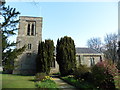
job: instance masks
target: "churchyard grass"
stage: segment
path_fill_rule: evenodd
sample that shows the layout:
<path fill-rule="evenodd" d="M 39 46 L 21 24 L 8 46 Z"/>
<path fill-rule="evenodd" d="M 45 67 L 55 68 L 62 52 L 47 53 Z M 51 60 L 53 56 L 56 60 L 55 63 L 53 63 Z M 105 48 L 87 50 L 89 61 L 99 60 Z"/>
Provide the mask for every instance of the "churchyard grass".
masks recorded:
<path fill-rule="evenodd" d="M 6 74 L 2 74 L 2 88 L 36 88 L 34 81 L 34 76 L 22 76 L 18 75 Z"/>
<path fill-rule="evenodd" d="M 43 81 L 37 81 L 35 80 L 35 76 L 23 76 L 10 74 L 0 74 L 0 77 L 2 75 L 2 88 L 57 88 L 58 87 L 56 83 L 53 81 L 51 77 L 47 76 L 48 79 L 47 79 Z"/>

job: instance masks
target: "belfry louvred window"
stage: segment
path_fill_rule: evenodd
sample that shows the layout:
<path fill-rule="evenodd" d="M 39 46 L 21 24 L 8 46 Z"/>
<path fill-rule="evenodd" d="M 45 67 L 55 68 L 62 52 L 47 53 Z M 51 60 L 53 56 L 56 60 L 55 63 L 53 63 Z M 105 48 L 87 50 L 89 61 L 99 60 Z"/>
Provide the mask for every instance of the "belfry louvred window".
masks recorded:
<path fill-rule="evenodd" d="M 28 24 L 27 31 L 27 35 L 30 35 L 30 24 Z"/>
<path fill-rule="evenodd" d="M 34 35 L 34 24 L 32 24 L 31 35 Z"/>
<path fill-rule="evenodd" d="M 27 35 L 30 36 L 34 36 L 36 31 L 35 28 L 35 23 L 36 25 L 35 21 L 28 21 L 27 30 Z"/>

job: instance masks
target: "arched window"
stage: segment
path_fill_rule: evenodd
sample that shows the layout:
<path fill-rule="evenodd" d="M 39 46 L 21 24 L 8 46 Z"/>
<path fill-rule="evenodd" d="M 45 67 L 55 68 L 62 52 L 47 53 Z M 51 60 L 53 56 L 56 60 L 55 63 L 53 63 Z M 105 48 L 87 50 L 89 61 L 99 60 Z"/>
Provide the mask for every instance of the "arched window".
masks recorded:
<path fill-rule="evenodd" d="M 28 44 L 28 49 L 31 49 L 31 44 Z"/>
<path fill-rule="evenodd" d="M 92 57 L 90 58 L 91 64 L 91 66 L 95 65 L 94 57 Z"/>
<path fill-rule="evenodd" d="M 34 35 L 34 24 L 32 24 L 31 36 L 32 35 Z"/>
<path fill-rule="evenodd" d="M 81 62 L 81 58 L 79 54 L 79 65 Z"/>
<path fill-rule="evenodd" d="M 30 24 L 28 24 L 27 31 L 27 35 L 30 35 Z"/>
<path fill-rule="evenodd" d="M 31 44 L 29 44 L 29 48 L 31 49 Z"/>
<path fill-rule="evenodd" d="M 100 62 L 102 62 L 102 56 L 100 56 Z"/>

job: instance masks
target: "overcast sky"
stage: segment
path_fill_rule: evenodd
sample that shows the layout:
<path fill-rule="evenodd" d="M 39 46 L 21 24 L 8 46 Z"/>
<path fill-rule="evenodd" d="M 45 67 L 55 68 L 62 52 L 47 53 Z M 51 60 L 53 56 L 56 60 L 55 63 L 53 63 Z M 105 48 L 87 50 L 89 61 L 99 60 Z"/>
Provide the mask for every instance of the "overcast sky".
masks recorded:
<path fill-rule="evenodd" d="M 7 2 L 6 5 L 10 5 L 12 7 L 17 8 L 15 9 L 21 13 L 20 16 L 28 16 L 39 17 L 43 17 L 43 23 L 42 36 L 42 40 L 49 39 L 49 38 L 53 40 L 54 40 L 55 46 L 57 42 L 57 39 L 67 35 L 68 36 L 72 37 L 74 40 L 76 47 L 86 47 L 87 41 L 89 38 L 96 37 L 100 37 L 103 41 L 103 39 L 106 34 L 113 33 L 117 33 L 118 31 L 118 3 L 116 2 Z M 12 37 L 9 39 L 13 40 L 16 40 L 16 37 Z"/>

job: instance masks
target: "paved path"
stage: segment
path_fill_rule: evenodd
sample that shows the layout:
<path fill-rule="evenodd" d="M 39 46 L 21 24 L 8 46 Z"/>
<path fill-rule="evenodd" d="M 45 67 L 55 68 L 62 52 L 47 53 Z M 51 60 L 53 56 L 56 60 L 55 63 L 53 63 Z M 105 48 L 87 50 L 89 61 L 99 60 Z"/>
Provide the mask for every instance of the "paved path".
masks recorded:
<path fill-rule="evenodd" d="M 65 89 L 73 90 L 77 90 L 75 87 L 65 82 L 56 76 L 52 76 L 52 77 L 56 83 L 59 87 L 57 88 L 62 88 L 62 90 Z"/>

